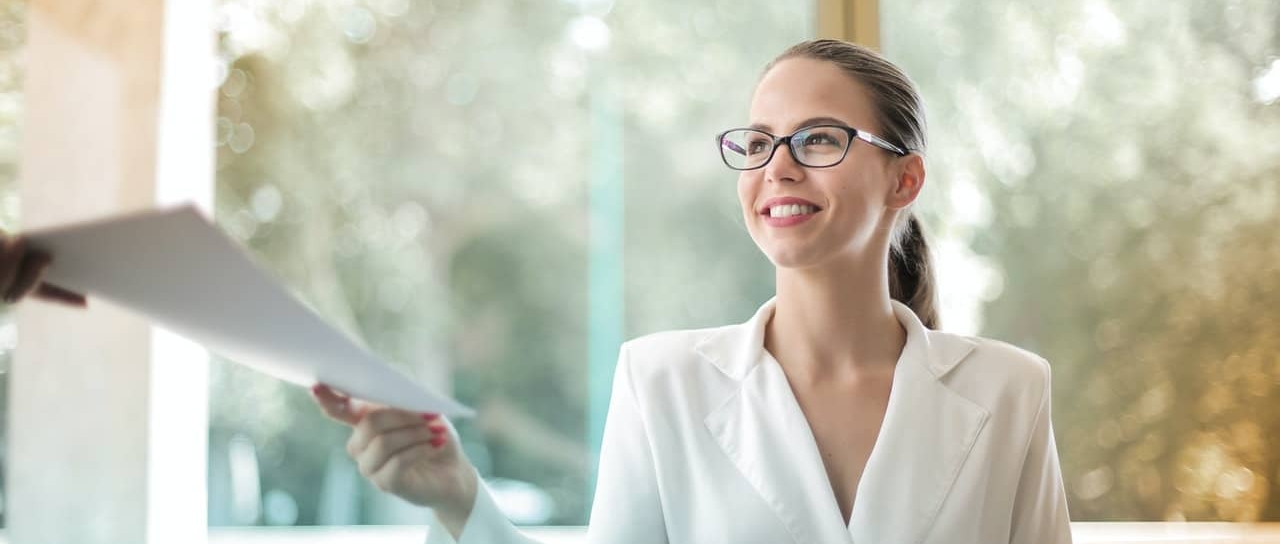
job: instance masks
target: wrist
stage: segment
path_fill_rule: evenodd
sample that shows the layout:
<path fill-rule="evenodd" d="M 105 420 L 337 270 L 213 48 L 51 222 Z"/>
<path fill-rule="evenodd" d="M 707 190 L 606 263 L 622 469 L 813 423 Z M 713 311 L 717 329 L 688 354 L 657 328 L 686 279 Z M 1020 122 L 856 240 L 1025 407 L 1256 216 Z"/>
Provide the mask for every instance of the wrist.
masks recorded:
<path fill-rule="evenodd" d="M 469 518 L 478 494 L 479 479 L 477 473 L 469 467 L 459 477 L 457 492 L 450 494 L 449 500 L 443 501 L 432 508 L 437 518 L 441 523 L 452 535 L 456 541 L 459 537 Z"/>
<path fill-rule="evenodd" d="M 478 479 L 475 473 L 471 471 L 471 474 L 463 476 L 458 487 L 458 492 L 453 494 L 449 500 L 445 501 L 435 509 L 438 511 L 453 516 L 466 517 L 472 509 L 476 498 L 478 483 Z"/>

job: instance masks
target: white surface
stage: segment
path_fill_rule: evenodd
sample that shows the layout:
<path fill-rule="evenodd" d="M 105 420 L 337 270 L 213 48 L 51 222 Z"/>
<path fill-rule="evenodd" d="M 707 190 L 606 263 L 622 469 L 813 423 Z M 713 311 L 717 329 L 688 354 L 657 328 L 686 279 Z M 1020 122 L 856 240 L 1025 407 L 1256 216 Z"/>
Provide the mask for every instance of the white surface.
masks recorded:
<path fill-rule="evenodd" d="M 1149 543 L 1214 544 L 1241 543 L 1280 543 L 1280 523 L 1181 522 L 1076 522 L 1071 525 L 1075 544 L 1126 544 Z"/>
<path fill-rule="evenodd" d="M 1132 522 L 1074 522 L 1072 526 L 1075 544 L 1134 544 L 1138 543 L 1199 544 L 1280 543 L 1280 523 L 1240 524 L 1226 523 Z M 216 527 L 208 529 L 208 543 L 215 544 L 422 544 L 428 528 L 420 526 L 344 526 L 340 527 Z M 585 544 L 586 527 L 581 526 L 560 526 L 556 527 L 521 527 L 526 534 L 546 544 Z M 8 535 L 0 534 L 0 544 L 8 544 Z"/>
<path fill-rule="evenodd" d="M 339 527 L 212 527 L 208 531 L 209 544 L 424 544 L 429 528 L 424 526 L 343 526 Z M 585 544 L 586 528 L 581 526 L 561 526 L 557 527 L 521 527 L 522 531 L 544 544 Z"/>
<path fill-rule="evenodd" d="M 1134 544 L 1138 543 L 1197 544 L 1280 543 L 1280 523 L 1242 524 L 1228 523 L 1128 522 L 1072 522 L 1073 539 L 1076 544 Z M 354 526 L 348 527 L 266 528 L 209 528 L 209 544 L 344 544 L 367 543 L 390 544 L 422 544 L 427 528 L 411 526 Z M 521 528 L 526 534 L 545 544 L 585 544 L 586 527 L 577 526 Z"/>
<path fill-rule="evenodd" d="M 435 412 L 459 418 L 474 415 L 468 407 L 419 385 L 331 327 L 248 260 L 243 251 L 191 206 L 140 213 L 28 233 L 31 246 L 51 253 L 55 259 L 46 278 L 51 282 L 129 308 L 225 357 L 286 381 L 307 387 L 320 381 L 360 399 L 420 412 Z"/>
<path fill-rule="evenodd" d="M 1181 544 L 1258 544 L 1280 542 L 1280 523 L 1242 524 L 1230 523 L 1120 522 L 1072 522 L 1074 544 L 1125 544 L 1150 543 Z M 209 544 L 233 543 L 238 544 L 344 544 L 367 543 L 390 544 L 422 544 L 427 528 L 408 526 L 388 526 L 382 527 L 354 526 L 348 527 L 267 528 L 210 528 L 209 533 Z M 585 544 L 586 528 L 579 526 L 525 527 L 520 529 L 527 535 L 545 544 Z"/>

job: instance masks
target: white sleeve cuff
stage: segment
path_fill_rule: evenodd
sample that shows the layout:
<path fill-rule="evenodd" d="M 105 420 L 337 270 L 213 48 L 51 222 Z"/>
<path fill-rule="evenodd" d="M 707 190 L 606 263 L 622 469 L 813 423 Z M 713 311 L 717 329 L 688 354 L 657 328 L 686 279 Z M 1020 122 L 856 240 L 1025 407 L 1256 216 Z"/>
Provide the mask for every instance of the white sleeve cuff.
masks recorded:
<path fill-rule="evenodd" d="M 521 533 L 516 528 L 497 506 L 483 481 L 477 473 L 478 483 L 476 497 L 459 539 L 455 541 L 445 528 L 433 514 L 429 527 L 426 544 L 538 544 Z"/>

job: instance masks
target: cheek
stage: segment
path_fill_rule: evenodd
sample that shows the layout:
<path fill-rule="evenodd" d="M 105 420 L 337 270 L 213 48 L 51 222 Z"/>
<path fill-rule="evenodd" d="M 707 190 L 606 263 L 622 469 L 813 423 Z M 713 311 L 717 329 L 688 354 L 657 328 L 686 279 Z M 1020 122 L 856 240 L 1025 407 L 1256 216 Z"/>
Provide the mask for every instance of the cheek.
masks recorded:
<path fill-rule="evenodd" d="M 737 185 L 740 206 L 744 213 L 754 209 L 754 204 L 758 191 L 759 183 L 756 178 L 760 177 L 747 172 L 739 173 Z"/>
<path fill-rule="evenodd" d="M 758 245 L 762 242 L 759 237 L 760 233 L 756 224 L 755 205 L 758 198 L 762 183 L 762 178 L 758 174 L 753 176 L 753 172 L 743 172 L 738 176 L 737 189 L 742 219 L 748 233 L 754 242 Z"/>
<path fill-rule="evenodd" d="M 864 214 L 880 205 L 883 205 L 886 197 L 884 180 L 877 173 L 867 168 L 858 168 L 852 167 L 842 172 L 832 172 L 833 177 L 827 187 L 833 193 L 833 197 L 846 205 Z"/>
<path fill-rule="evenodd" d="M 869 238 L 874 237 L 879 224 L 886 210 L 884 203 L 885 195 L 882 180 L 873 175 L 855 175 L 844 178 L 841 184 L 832 186 L 833 197 L 838 205 L 832 210 L 836 212 L 831 218 L 833 234 L 841 239 L 840 244 L 846 245 L 851 244 L 858 245 L 865 244 Z"/>

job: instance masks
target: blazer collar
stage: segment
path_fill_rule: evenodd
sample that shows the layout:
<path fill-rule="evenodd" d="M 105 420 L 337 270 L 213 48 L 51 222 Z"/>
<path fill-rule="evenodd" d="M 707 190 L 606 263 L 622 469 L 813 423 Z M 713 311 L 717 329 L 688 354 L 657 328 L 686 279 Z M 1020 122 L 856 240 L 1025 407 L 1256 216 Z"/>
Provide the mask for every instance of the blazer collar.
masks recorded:
<path fill-rule="evenodd" d="M 737 325 L 713 329 L 694 345 L 694 350 L 730 377 L 740 381 L 760 361 L 763 350 L 765 328 L 776 307 L 776 298 L 771 298 L 763 304 L 749 320 Z M 963 337 L 927 329 L 913 311 L 906 305 L 896 300 L 891 301 L 896 316 L 907 332 L 907 342 L 901 360 L 923 365 L 934 378 L 940 379 L 977 346 L 973 341 Z"/>
<path fill-rule="evenodd" d="M 895 370 L 888 408 L 876 443 L 859 484 L 854 509 L 848 526 L 843 525 L 815 440 L 780 366 L 763 353 L 764 326 L 773 313 L 774 301 L 770 300 L 747 323 L 713 330 L 693 349 L 739 384 L 703 422 L 726 455 L 771 508 L 798 544 L 814 542 L 853 542 L 857 544 L 887 542 L 919 542 L 925 538 L 962 465 L 989 416 L 986 410 L 949 389 L 939 380 L 975 348 L 971 339 L 926 330 L 910 308 L 894 301 L 895 314 L 907 331 L 907 341 Z"/>

